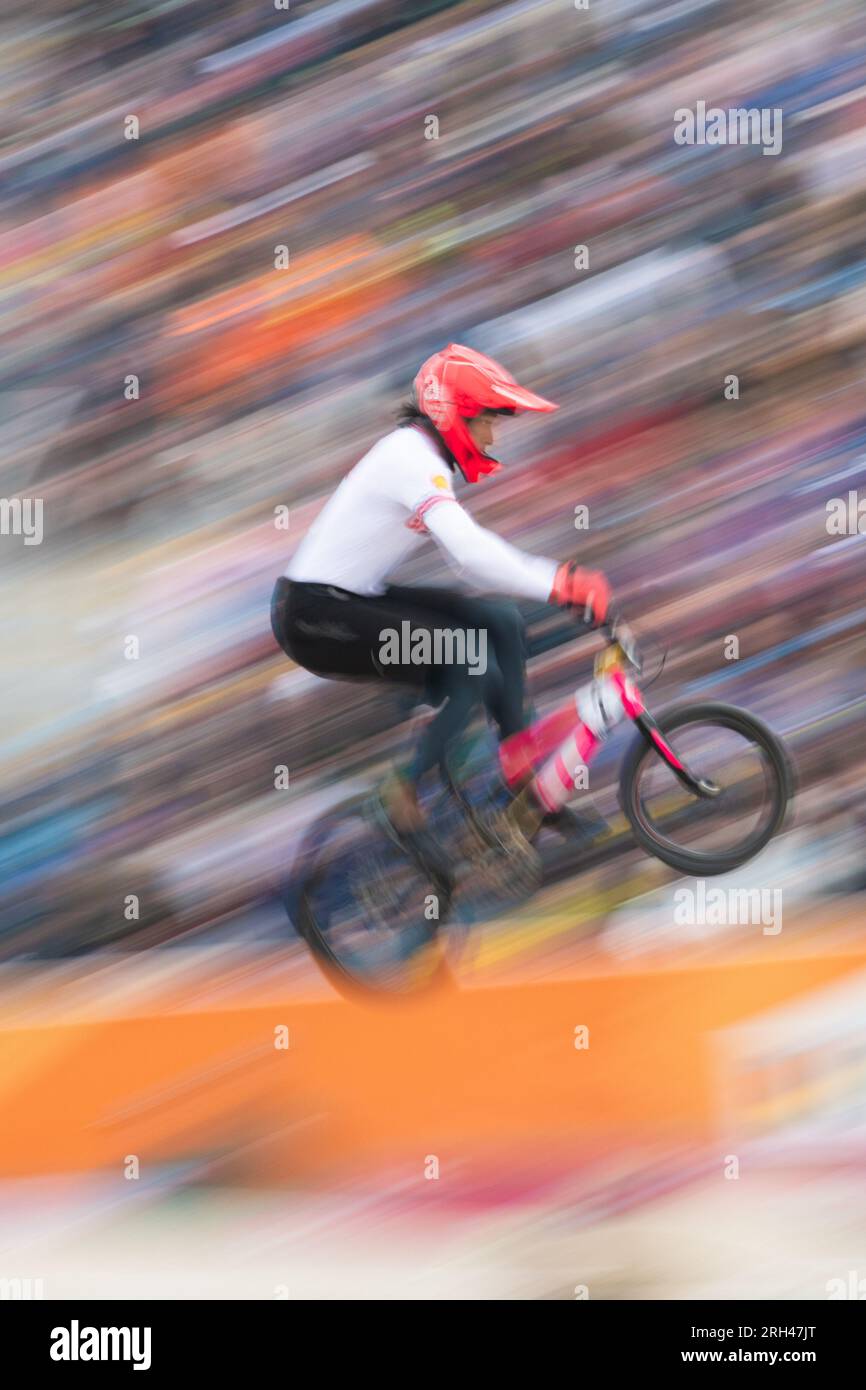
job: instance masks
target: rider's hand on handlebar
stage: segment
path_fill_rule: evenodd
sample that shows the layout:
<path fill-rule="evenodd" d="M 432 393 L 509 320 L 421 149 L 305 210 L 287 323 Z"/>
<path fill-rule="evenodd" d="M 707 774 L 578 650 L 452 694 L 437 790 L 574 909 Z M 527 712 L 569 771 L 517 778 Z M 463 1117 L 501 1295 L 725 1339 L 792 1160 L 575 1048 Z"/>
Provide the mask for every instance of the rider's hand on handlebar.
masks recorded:
<path fill-rule="evenodd" d="M 586 620 L 598 624 L 604 622 L 607 614 L 611 596 L 609 584 L 604 574 L 599 571 L 591 571 L 580 568 L 575 561 L 566 561 L 558 566 L 549 601 L 567 607 L 581 609 Z"/>

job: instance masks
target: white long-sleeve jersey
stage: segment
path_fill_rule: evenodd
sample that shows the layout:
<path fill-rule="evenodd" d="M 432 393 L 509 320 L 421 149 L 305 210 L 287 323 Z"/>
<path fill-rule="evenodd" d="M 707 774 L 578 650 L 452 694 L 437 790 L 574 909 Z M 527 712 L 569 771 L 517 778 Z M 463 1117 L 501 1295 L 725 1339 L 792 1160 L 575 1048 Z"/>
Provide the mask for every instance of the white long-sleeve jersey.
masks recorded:
<path fill-rule="evenodd" d="M 546 601 L 552 589 L 557 562 L 525 553 L 477 524 L 456 499 L 451 475 L 430 438 L 420 429 L 401 426 L 379 440 L 347 475 L 314 521 L 284 573 L 294 581 L 329 584 L 366 596 L 382 595 L 392 572 L 429 534 L 437 541 L 453 567 L 475 586 L 517 597 Z"/>

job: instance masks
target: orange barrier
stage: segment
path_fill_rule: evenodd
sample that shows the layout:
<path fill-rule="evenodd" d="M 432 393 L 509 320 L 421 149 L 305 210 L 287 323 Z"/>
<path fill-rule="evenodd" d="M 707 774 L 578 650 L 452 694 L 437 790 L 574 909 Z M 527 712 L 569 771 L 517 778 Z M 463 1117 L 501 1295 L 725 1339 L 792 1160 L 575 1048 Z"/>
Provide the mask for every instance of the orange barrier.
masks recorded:
<path fill-rule="evenodd" d="M 196 1012 L 177 985 L 142 1016 L 55 1021 L 60 995 L 46 988 L 28 1025 L 0 1027 L 0 1119 L 6 1140 L 0 1151 L 0 1177 L 118 1166 L 132 1153 L 145 1165 L 194 1158 L 223 1165 L 224 1174 L 254 1178 L 359 1173 L 420 1155 L 477 1154 L 494 1146 L 503 1152 L 628 1142 L 704 1141 L 714 1133 L 711 1033 L 866 967 L 866 945 L 781 952 L 779 943 L 766 941 L 748 958 L 661 969 L 594 968 L 565 981 L 452 990 L 426 1000 L 374 1008 L 337 999 L 267 1002 L 275 993 L 242 996 L 204 1003 Z M 290 1034 L 287 1051 L 274 1046 L 275 1030 L 284 1025 Z M 575 1048 L 575 1028 L 588 1028 L 588 1048 Z M 86 982 L 92 998 L 99 998 L 93 976 Z"/>

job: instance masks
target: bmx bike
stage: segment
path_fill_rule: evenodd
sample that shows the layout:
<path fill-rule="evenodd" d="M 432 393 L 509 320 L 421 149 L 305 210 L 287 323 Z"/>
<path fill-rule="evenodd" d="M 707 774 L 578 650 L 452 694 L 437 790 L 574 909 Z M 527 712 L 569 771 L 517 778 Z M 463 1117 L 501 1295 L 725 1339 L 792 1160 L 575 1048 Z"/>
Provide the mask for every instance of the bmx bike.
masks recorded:
<path fill-rule="evenodd" d="M 557 823 L 586 783 L 587 767 L 617 724 L 629 719 L 637 732 L 624 756 L 619 775 L 619 802 L 635 841 L 644 850 L 684 875 L 711 876 L 730 872 L 754 858 L 781 828 L 794 790 L 791 765 L 783 742 L 762 720 L 740 708 L 720 702 L 682 702 L 653 717 L 636 682 L 644 664 L 634 633 L 620 617 L 601 625 L 606 644 L 595 658 L 593 676 L 565 704 L 500 744 L 497 758 L 468 759 L 469 771 L 459 775 L 450 764 L 441 766 L 441 784 L 425 801 L 431 855 L 411 851 L 388 823 L 376 793 L 353 796 L 314 822 L 303 839 L 283 895 L 288 914 L 329 979 L 345 994 L 409 995 L 445 979 L 474 918 L 499 912 L 531 896 L 542 882 L 541 860 L 534 843 L 542 826 Z M 585 847 L 575 849 L 577 873 Z M 460 930 L 445 931 L 452 921 L 460 921 Z"/>

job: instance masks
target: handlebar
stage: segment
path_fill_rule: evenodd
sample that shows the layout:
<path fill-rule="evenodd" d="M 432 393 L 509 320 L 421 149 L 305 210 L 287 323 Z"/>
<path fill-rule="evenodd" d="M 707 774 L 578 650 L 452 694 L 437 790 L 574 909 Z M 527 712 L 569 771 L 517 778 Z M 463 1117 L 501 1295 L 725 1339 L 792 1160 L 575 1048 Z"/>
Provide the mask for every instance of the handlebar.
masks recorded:
<path fill-rule="evenodd" d="M 626 659 L 636 672 L 640 673 L 643 667 L 643 659 L 635 637 L 620 613 L 610 613 L 598 627 L 609 644 L 618 646 Z"/>

